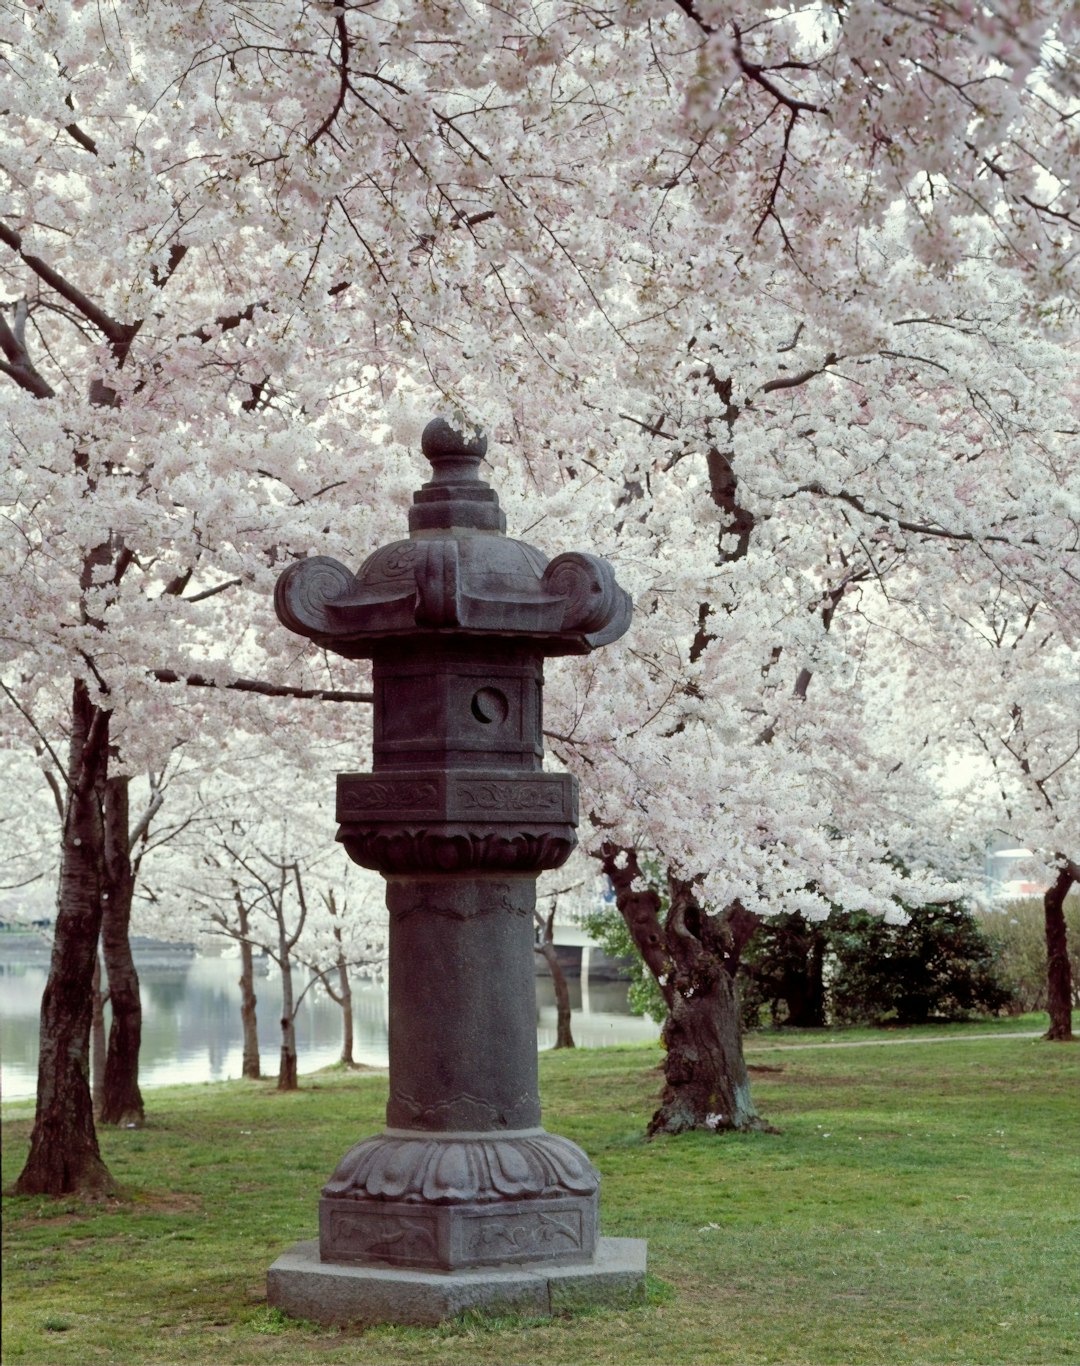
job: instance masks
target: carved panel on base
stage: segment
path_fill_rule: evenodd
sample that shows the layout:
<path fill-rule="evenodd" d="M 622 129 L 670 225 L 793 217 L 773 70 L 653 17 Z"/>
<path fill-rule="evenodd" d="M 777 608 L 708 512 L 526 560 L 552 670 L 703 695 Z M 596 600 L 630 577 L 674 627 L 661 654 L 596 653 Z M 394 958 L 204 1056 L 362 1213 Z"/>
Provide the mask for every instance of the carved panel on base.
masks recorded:
<path fill-rule="evenodd" d="M 435 1211 L 419 1208 L 403 1213 L 399 1206 L 348 1204 L 323 1200 L 321 1212 L 321 1253 L 325 1261 L 380 1262 L 408 1266 L 432 1266 L 441 1264 Z"/>
<path fill-rule="evenodd" d="M 479 1263 L 546 1259 L 583 1254 L 582 1210 L 573 1207 L 541 1212 L 517 1204 L 512 1210 L 467 1214 L 462 1221 L 462 1252 L 467 1261 Z"/>
<path fill-rule="evenodd" d="M 446 1270 L 488 1265 L 527 1263 L 565 1264 L 592 1260 L 597 1236 L 597 1202 L 594 1196 L 513 1201 L 492 1205 L 418 1205 L 405 1202 L 351 1201 L 324 1197 L 320 1203 L 320 1258 L 327 1263 L 381 1265 Z"/>

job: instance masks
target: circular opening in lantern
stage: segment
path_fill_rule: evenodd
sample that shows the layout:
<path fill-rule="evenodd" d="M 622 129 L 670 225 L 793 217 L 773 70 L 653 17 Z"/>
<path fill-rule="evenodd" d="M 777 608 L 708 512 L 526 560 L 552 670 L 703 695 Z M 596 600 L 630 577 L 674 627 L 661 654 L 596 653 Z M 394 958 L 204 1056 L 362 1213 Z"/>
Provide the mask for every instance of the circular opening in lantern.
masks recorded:
<path fill-rule="evenodd" d="M 498 724 L 506 720 L 509 710 L 509 704 L 504 694 L 496 688 L 486 687 L 479 690 L 472 698 L 471 709 L 473 716 L 480 722 L 486 724 Z"/>

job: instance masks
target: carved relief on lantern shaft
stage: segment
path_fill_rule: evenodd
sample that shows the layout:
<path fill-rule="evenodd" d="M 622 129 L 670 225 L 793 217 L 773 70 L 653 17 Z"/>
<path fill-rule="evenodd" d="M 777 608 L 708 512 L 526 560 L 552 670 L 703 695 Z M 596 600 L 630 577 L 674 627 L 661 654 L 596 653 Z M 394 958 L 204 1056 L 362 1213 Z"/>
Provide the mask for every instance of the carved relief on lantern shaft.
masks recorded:
<path fill-rule="evenodd" d="M 515 773 L 500 769 L 445 770 L 434 768 L 347 774 L 338 776 L 337 818 L 342 824 L 407 821 L 473 821 L 482 814 L 485 824 L 535 822 L 576 825 L 578 817 L 577 782 L 570 774 L 535 772 Z"/>
<path fill-rule="evenodd" d="M 415 776 L 393 777 L 370 774 L 343 774 L 338 777 L 338 820 L 402 816 L 441 817 L 445 812 L 445 776 L 439 773 L 419 774 Z"/>
<path fill-rule="evenodd" d="M 429 881 L 413 876 L 400 878 L 389 877 L 386 884 L 386 902 L 393 922 L 398 923 L 418 915 L 453 921 L 468 922 L 487 917 L 500 916 L 532 922 L 535 899 L 535 881 L 531 878 L 519 878 L 513 882 L 485 878 L 463 883 L 456 881 L 448 887 L 447 880 L 436 878 Z"/>
<path fill-rule="evenodd" d="M 534 1091 L 525 1091 L 503 1104 L 496 1104 L 489 1098 L 463 1092 L 441 1101 L 428 1101 L 406 1093 L 394 1084 L 387 1105 L 387 1122 L 395 1127 L 442 1131 L 471 1130 L 519 1129 L 537 1125 L 540 1119 L 539 1101 Z"/>

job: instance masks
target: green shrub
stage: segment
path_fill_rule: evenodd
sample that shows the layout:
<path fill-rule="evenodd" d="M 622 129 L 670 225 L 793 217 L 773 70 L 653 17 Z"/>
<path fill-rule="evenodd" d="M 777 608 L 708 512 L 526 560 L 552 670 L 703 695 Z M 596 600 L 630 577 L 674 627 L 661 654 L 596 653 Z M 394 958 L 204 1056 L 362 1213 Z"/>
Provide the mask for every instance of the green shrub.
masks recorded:
<path fill-rule="evenodd" d="M 638 1015 L 647 1015 L 661 1025 L 667 1018 L 667 1007 L 658 984 L 642 958 L 620 912 L 612 905 L 590 912 L 583 917 L 582 925 L 609 957 L 630 959 L 628 1000 L 631 1011 Z"/>
<path fill-rule="evenodd" d="M 901 926 L 865 913 L 835 913 L 829 920 L 831 971 L 829 983 L 830 1012 L 835 1022 L 917 1024 L 933 1019 L 959 1020 L 976 1013 L 997 1013 L 1010 1003 L 1011 993 L 998 974 L 994 947 L 970 912 L 958 902 L 906 909 L 910 922 Z"/>
<path fill-rule="evenodd" d="M 975 916 L 957 903 L 906 909 L 911 921 L 897 926 L 870 914 L 834 912 L 826 922 L 808 922 L 800 913 L 785 913 L 763 920 L 744 952 L 738 975 L 742 1029 L 760 1028 L 767 1007 L 773 1026 L 820 1027 L 827 1023 L 910 1024 L 934 1019 L 959 1020 L 975 1014 L 1041 1008 L 1045 995 L 1045 944 L 1031 930 L 1032 913 L 1020 918 L 994 913 L 995 921 Z M 593 912 L 584 918 L 584 926 L 609 956 L 631 959 L 629 997 L 631 1009 L 663 1023 L 668 1011 L 659 987 L 639 954 L 620 913 L 612 905 Z M 1070 935 L 1072 944 L 1080 943 L 1080 931 Z M 1021 988 L 1030 980 L 1033 994 Z"/>
<path fill-rule="evenodd" d="M 784 1025 L 800 1028 L 817 1028 L 826 1025 L 827 999 L 825 968 L 829 947 L 829 923 L 809 921 L 799 912 L 780 914 L 762 921 L 743 953 L 739 971 L 739 982 L 743 1024 L 746 1029 L 758 1027 L 763 1009 L 768 1005 L 773 1027 Z"/>

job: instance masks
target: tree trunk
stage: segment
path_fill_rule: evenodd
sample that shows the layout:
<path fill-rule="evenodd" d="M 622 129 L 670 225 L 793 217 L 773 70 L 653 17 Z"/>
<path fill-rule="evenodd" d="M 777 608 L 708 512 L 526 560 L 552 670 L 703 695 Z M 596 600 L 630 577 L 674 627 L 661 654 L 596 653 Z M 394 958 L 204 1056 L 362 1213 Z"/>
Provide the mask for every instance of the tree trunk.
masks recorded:
<path fill-rule="evenodd" d="M 281 1021 L 282 1043 L 279 1058 L 279 1068 L 277 1087 L 278 1091 L 289 1091 L 298 1089 L 298 1072 L 294 1022 L 284 1015 Z"/>
<path fill-rule="evenodd" d="M 48 981 L 42 998 L 36 1114 L 26 1163 L 13 1188 L 16 1195 L 96 1194 L 111 1191 L 115 1186 L 100 1154 L 94 1123 L 89 1078 L 89 1051 L 93 1006 L 93 978 L 102 918 L 102 894 L 105 889 L 103 804 L 108 758 L 109 713 L 95 706 L 82 679 L 73 684 L 71 737 L 56 924 Z"/>
<path fill-rule="evenodd" d="M 139 1053 L 141 1038 L 141 1006 L 139 982 L 130 946 L 129 927 L 135 880 L 129 850 L 129 777 L 113 776 L 106 781 L 104 810 L 106 867 L 108 883 L 102 921 L 102 944 L 108 981 L 112 1020 L 109 1035 L 103 1098 L 99 1113 L 100 1122 L 117 1125 L 142 1126 L 146 1114 L 138 1080 Z"/>
<path fill-rule="evenodd" d="M 239 982 L 241 997 L 241 1014 L 243 1037 L 242 1077 L 258 1081 L 261 1076 L 261 1062 L 257 1030 L 257 1018 L 256 1013 L 257 999 L 254 989 L 253 949 L 247 937 L 249 929 L 247 908 L 238 892 L 235 898 L 239 916 L 241 975 Z"/>
<path fill-rule="evenodd" d="M 1072 990 L 1071 971 L 1068 953 L 1064 903 L 1075 878 L 1075 865 L 1067 863 L 1044 896 L 1045 933 L 1047 949 L 1047 1007 L 1050 1018 L 1050 1026 L 1043 1038 L 1050 1041 L 1075 1042 L 1071 1024 Z"/>
<path fill-rule="evenodd" d="M 344 957 L 339 957 L 337 964 L 339 983 L 339 995 L 338 1002 L 342 1011 L 343 1038 L 341 1060 L 342 1064 L 351 1067 L 355 1066 L 354 1051 L 354 1036 L 352 995 L 347 963 Z"/>
<path fill-rule="evenodd" d="M 92 1010 L 91 1041 L 92 1099 L 95 1114 L 99 1114 L 104 1094 L 106 1051 L 106 1034 L 104 1018 L 104 1006 L 107 992 L 102 990 L 102 976 L 100 955 L 95 954 L 92 984 L 93 1001 Z"/>
<path fill-rule="evenodd" d="M 282 1015 L 280 1023 L 282 1035 L 277 1086 L 278 1091 L 298 1090 L 297 1057 L 295 1031 L 291 960 L 286 950 L 282 955 L 279 964 L 282 982 Z"/>
<path fill-rule="evenodd" d="M 787 1026 L 793 1028 L 821 1028 L 825 1026 L 825 995 L 823 975 L 825 936 L 817 925 L 809 922 L 806 927 L 806 949 L 804 963 L 799 971 L 791 971 L 785 982 L 786 999 L 788 1008 Z"/>
<path fill-rule="evenodd" d="M 719 914 L 710 914 L 697 901 L 691 884 L 669 874 L 667 912 L 661 921 L 662 899 L 652 885 L 635 892 L 634 881 L 645 882 L 634 850 L 606 844 L 601 853 L 602 865 L 615 888 L 617 905 L 638 949 L 660 988 L 670 1013 L 663 1029 L 665 1083 L 660 1106 L 649 1123 L 647 1136 L 692 1130 L 758 1132 L 777 1132 L 755 1111 L 743 1051 L 736 974 L 741 954 L 759 921 L 736 902 Z"/>
<path fill-rule="evenodd" d="M 546 918 L 534 908 L 534 915 L 540 931 L 540 938 L 536 948 L 545 959 L 552 979 L 557 1011 L 555 1049 L 575 1047 L 571 1026 L 571 1008 L 568 984 L 554 945 L 553 930 L 555 909 L 554 905 Z"/>
<path fill-rule="evenodd" d="M 827 941 L 826 936 L 822 928 L 815 926 L 814 941 L 810 951 L 809 968 L 809 987 L 808 1018 L 813 1021 L 811 1027 L 822 1028 L 826 1026 L 826 996 L 824 980 L 824 964 Z"/>
<path fill-rule="evenodd" d="M 759 1116 L 754 1105 L 743 1054 L 737 990 L 734 978 L 721 968 L 706 988 L 700 978 L 692 996 L 676 994 L 663 1031 L 665 1083 L 659 1107 L 648 1124 L 647 1137 L 660 1133 L 675 1134 L 690 1130 L 776 1132 Z"/>

